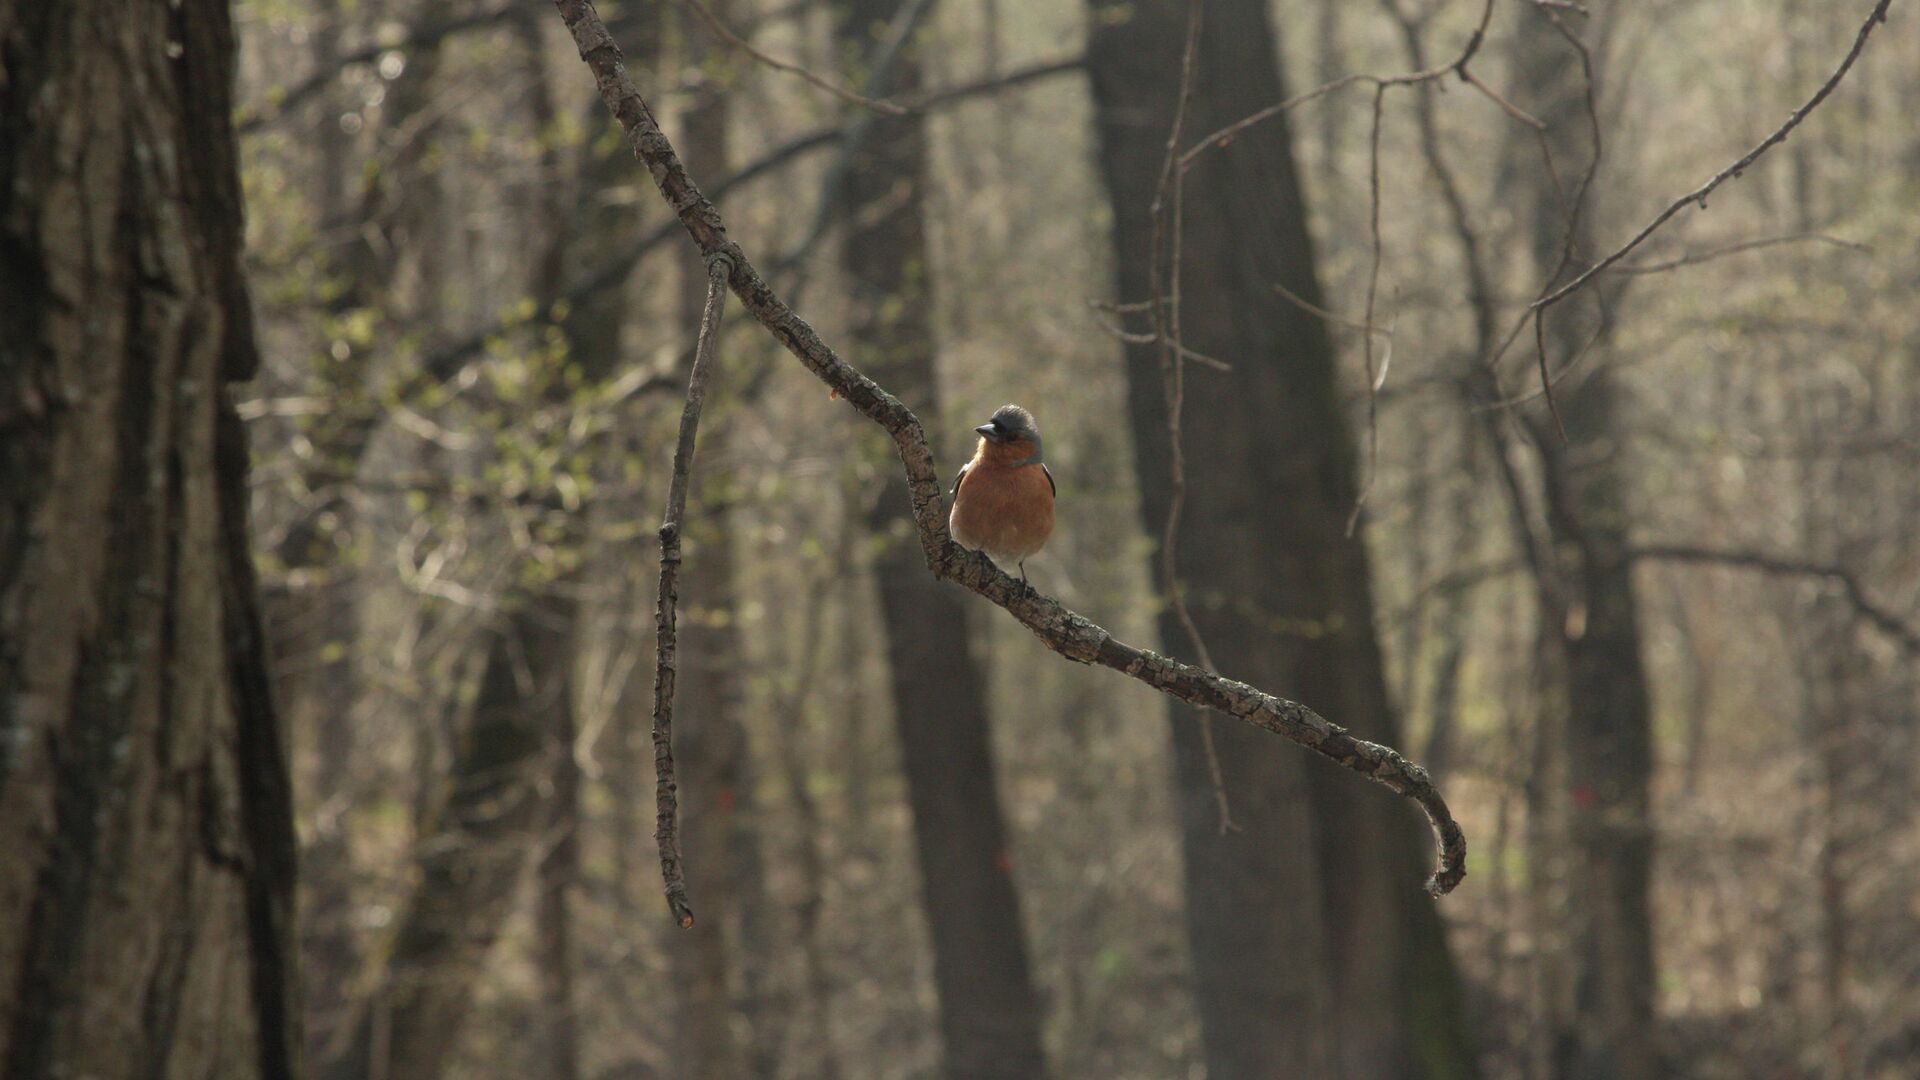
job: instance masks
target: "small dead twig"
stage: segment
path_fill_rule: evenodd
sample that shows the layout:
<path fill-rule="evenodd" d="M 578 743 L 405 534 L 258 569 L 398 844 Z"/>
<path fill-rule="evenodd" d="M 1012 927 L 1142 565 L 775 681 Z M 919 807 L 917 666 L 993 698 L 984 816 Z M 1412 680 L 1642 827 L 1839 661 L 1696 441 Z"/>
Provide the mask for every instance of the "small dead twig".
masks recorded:
<path fill-rule="evenodd" d="M 1650 275 L 1715 261 L 1740 254 L 1787 244 L 1802 242 L 1824 244 L 1859 253 L 1870 253 L 1874 250 L 1870 244 L 1852 241 L 1822 233 L 1814 232 L 1792 234 L 1747 240 L 1700 252 L 1688 252 L 1668 259 L 1645 263 L 1620 264 L 1611 268 L 1611 273 L 1627 275 Z"/>
<path fill-rule="evenodd" d="M 1920 627 L 1915 627 L 1872 599 L 1857 576 L 1846 567 L 1760 553 L 1668 544 L 1640 546 L 1629 551 L 1633 559 L 1716 565 L 1752 570 L 1771 575 L 1822 578 L 1839 584 L 1858 615 L 1893 640 L 1911 655 L 1920 655 Z"/>
<path fill-rule="evenodd" d="M 1179 165 L 1178 153 L 1192 99 L 1204 5 L 1203 0 L 1189 0 L 1187 29 L 1175 115 L 1168 136 L 1160 179 L 1150 211 L 1154 224 L 1150 260 L 1150 306 L 1168 416 L 1167 425 L 1170 454 L 1170 499 L 1163 530 L 1160 556 L 1169 606 L 1184 629 L 1196 658 L 1208 671 L 1217 670 L 1186 602 L 1176 569 L 1177 542 L 1186 493 L 1182 423 L 1186 350 L 1181 329 L 1184 168 Z M 1239 830 L 1233 820 L 1210 715 L 1200 717 L 1202 744 L 1222 835 Z M 1160 285 L 1163 263 L 1172 281 L 1164 292 Z M 1170 253 L 1163 258 L 1163 244 L 1170 243 Z"/>
<path fill-rule="evenodd" d="M 906 115 L 912 110 L 895 102 L 868 97 L 818 75 L 798 64 L 776 58 L 760 50 L 736 33 L 699 0 L 680 0 L 683 4 L 695 12 L 726 42 L 765 66 L 793 75 L 845 102 L 890 115 Z"/>
<path fill-rule="evenodd" d="M 1493 0 L 1485 0 L 1478 20 L 1459 56 L 1441 65 L 1399 75 L 1385 76 L 1361 73 L 1346 75 L 1252 113 L 1199 139 L 1180 156 L 1179 164 L 1184 170 L 1206 152 L 1224 147 L 1246 130 L 1316 99 L 1352 86 L 1363 85 L 1382 89 L 1394 86 L 1411 86 L 1434 81 L 1453 74 L 1488 96 L 1505 111 L 1518 113 L 1508 102 L 1471 74 L 1469 64 L 1484 44 L 1493 9 Z"/>
<path fill-rule="evenodd" d="M 1892 0 L 1878 0 L 1861 26 L 1849 51 L 1828 78 L 1806 102 L 1792 112 L 1784 123 L 1751 149 L 1699 186 L 1674 200 L 1628 241 L 1562 285 L 1544 294 L 1530 305 L 1530 309 L 1544 310 L 1579 290 L 1636 249 L 1684 208 L 1696 204 L 1704 210 L 1709 196 L 1726 181 L 1739 178 L 1745 170 L 1775 146 L 1783 142 L 1798 125 L 1834 91 L 1859 57 L 1875 28 L 1885 22 Z"/>
<path fill-rule="evenodd" d="M 732 265 L 731 256 L 716 251 L 707 255 L 708 286 L 673 461 L 666 511 L 660 531 L 660 564 L 656 609 L 656 659 L 652 737 L 654 745 L 656 778 L 656 835 L 667 903 L 678 926 L 691 929 L 695 918 L 689 904 L 678 843 L 677 788 L 671 738 L 677 672 L 676 663 L 677 580 L 681 557 L 681 535 L 698 426 Z"/>

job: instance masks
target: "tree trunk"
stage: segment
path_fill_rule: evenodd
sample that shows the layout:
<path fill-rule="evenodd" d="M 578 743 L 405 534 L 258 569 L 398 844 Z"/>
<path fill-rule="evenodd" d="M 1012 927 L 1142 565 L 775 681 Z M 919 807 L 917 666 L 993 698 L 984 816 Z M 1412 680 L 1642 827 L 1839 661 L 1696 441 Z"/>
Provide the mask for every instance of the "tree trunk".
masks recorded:
<path fill-rule="evenodd" d="M 247 440 L 223 386 L 253 376 L 258 362 L 241 265 L 241 193 L 230 124 L 233 38 L 225 3 L 189 0 L 177 5 L 0 0 L 0 312 L 0 701 L 0 1040 L 0 1073 L 10 1078 L 292 1078 L 302 1074 L 298 969 L 293 922 L 295 846 L 284 733 L 270 698 L 247 526 Z"/>
<path fill-rule="evenodd" d="M 741 721 L 743 656 L 734 603 L 735 573 L 730 534 L 717 500 L 698 497 L 725 484 L 713 464 L 724 460 L 724 416 L 706 416 L 695 467 L 696 492 L 686 531 L 689 542 L 681 580 L 681 670 L 676 738 L 681 790 L 681 832 L 689 890 L 700 914 L 693 928 L 673 935 L 669 945 L 679 999 L 674 1051 L 677 1075 L 692 1080 L 734 1080 L 747 1074 L 746 1047 L 739 1035 L 736 985 L 746 973 L 733 961 L 739 939 L 734 930 L 742 905 L 731 868 L 741 799 L 749 796 L 746 733 Z M 679 144 L 688 167 L 704 177 L 723 173 L 726 159 L 727 91 L 710 76 L 701 80 L 680 118 Z M 690 357 L 703 306 L 708 278 L 697 258 L 682 258 L 677 322 Z M 684 70 L 712 71 L 706 65 L 724 59 L 705 24 L 689 12 L 680 14 Z"/>
<path fill-rule="evenodd" d="M 572 921 L 572 896 L 580 882 L 581 772 L 575 753 L 576 730 L 572 708 L 555 710 L 550 757 L 551 809 L 546 847 L 538 868 L 539 901 L 536 919 L 539 931 L 539 961 L 546 1047 L 541 1059 L 549 1080 L 578 1080 L 580 1073 L 579 1023 L 575 996 L 575 969 Z"/>
<path fill-rule="evenodd" d="M 353 781 L 358 754 L 355 711 L 360 697 L 357 671 L 360 585 L 354 552 L 359 520 L 352 499 L 328 499 L 290 527 L 274 555 L 287 572 L 263 590 L 262 602 L 273 655 L 292 671 L 276 680 L 278 698 L 294 743 L 294 761 L 311 764 L 299 778 L 303 873 L 299 909 L 303 961 L 307 979 L 305 1009 L 309 1056 L 330 1043 L 339 1024 L 350 1018 L 352 977 L 362 961 L 354 919 L 354 861 L 349 838 L 349 811 L 356 803 Z M 333 236 L 350 217 L 347 178 L 351 142 L 337 123 L 318 123 L 314 140 L 318 219 L 322 235 Z M 342 29 L 352 21 L 339 0 L 330 0 L 321 9 L 312 39 L 314 68 L 327 71 L 339 64 Z M 362 380 L 375 350 L 361 349 L 345 378 Z M 321 115 L 331 115 L 339 94 L 321 94 Z M 318 453 L 329 471 L 338 467 L 332 454 Z M 311 487 L 325 490 L 328 480 L 320 477 Z M 355 299 L 343 294 L 338 303 L 351 306 Z M 305 575 L 312 579 L 299 587 L 292 583 Z"/>
<path fill-rule="evenodd" d="M 1176 568 L 1200 633 L 1224 673 L 1291 692 L 1370 738 L 1395 740 L 1372 618 L 1365 549 L 1344 530 L 1356 493 L 1349 434 L 1335 384 L 1333 350 L 1323 323 L 1273 294 L 1277 283 L 1318 304 L 1312 249 L 1286 125 L 1277 118 L 1209 154 L 1186 179 L 1182 299 L 1188 346 L 1233 364 L 1231 374 L 1189 367 L 1184 415 L 1206 418 L 1184 432 L 1186 500 Z M 1196 714 L 1176 708 L 1173 738 L 1187 868 L 1189 930 L 1208 1071 L 1215 1080 L 1294 1075 L 1376 1077 L 1469 1075 L 1475 1068 L 1438 914 L 1407 882 L 1418 880 L 1423 858 L 1419 828 L 1403 804 L 1240 724 L 1215 726 L 1218 755 L 1237 833 L 1222 834 Z M 1150 295 L 1154 228 L 1150 213 L 1181 81 L 1186 4 L 1094 0 L 1089 55 L 1105 179 L 1113 202 L 1120 300 L 1141 301 Z M 1185 143 L 1285 96 L 1264 4 L 1238 0 L 1206 6 Z M 1128 347 L 1129 396 L 1147 529 L 1160 537 L 1173 496 L 1168 407 L 1157 346 Z M 1161 619 L 1162 638 L 1175 653 L 1194 656 L 1177 616 Z M 1171 587 L 1155 561 L 1158 588 Z"/>
<path fill-rule="evenodd" d="M 383 984 L 363 1008 L 348 1051 L 330 1063 L 327 1075 L 338 1080 L 434 1080 L 445 1073 L 484 971 L 487 956 L 511 912 L 514 895 L 544 820 L 538 789 L 555 712 L 570 707 L 564 677 L 568 638 L 554 629 L 566 621 L 557 612 L 523 607 L 492 634 L 470 727 L 462 734 L 437 820 L 423 834 L 416 859 L 420 880 L 401 918 L 384 967 Z"/>
<path fill-rule="evenodd" d="M 885 630 L 895 716 L 913 816 L 924 909 L 931 934 L 947 1076 L 952 1080 L 1040 1077 L 1045 1073 L 1038 1008 L 997 791 L 986 713 L 986 678 L 970 656 L 963 595 L 928 574 L 912 534 L 905 483 L 897 470 L 888 470 L 888 481 L 870 525 L 884 539 L 874 562 Z M 918 117 L 875 117 L 849 165 L 841 194 L 850 207 L 842 260 L 859 302 L 851 336 L 853 360 L 924 416 L 939 416 L 923 201 L 927 185 L 923 123 Z M 841 39 L 852 49 L 870 51 L 875 31 L 894 16 L 895 0 L 847 0 L 840 5 Z M 908 92 L 920 84 L 917 59 L 910 51 L 896 60 L 886 93 Z"/>
<path fill-rule="evenodd" d="M 1557 660 L 1550 666 L 1565 683 L 1547 695 L 1548 709 L 1558 712 L 1566 782 L 1565 803 L 1570 863 L 1564 898 L 1570 941 L 1571 1015 L 1561 1018 L 1554 1072 L 1565 1077 L 1646 1080 L 1662 1073 L 1653 1024 L 1654 968 L 1649 894 L 1653 839 L 1649 794 L 1652 766 L 1651 702 L 1642 656 L 1631 558 L 1628 496 L 1616 416 L 1624 409 L 1618 381 L 1607 358 L 1591 358 L 1555 390 L 1566 442 L 1538 412 L 1527 417 L 1541 465 L 1554 583 L 1542 583 L 1541 602 Z M 1579 58 L 1543 14 L 1527 13 L 1516 41 L 1516 83 L 1530 95 L 1530 107 L 1545 123 L 1557 170 L 1570 193 L 1594 156 Z M 1532 135 L 1512 138 L 1503 182 L 1517 197 L 1539 275 L 1554 273 L 1569 237 L 1566 199 L 1540 164 Z M 1603 341 L 1607 326 L 1592 314 L 1593 298 L 1580 296 L 1552 310 L 1545 327 L 1551 365 L 1556 371 Z M 1590 208 L 1578 218 L 1577 251 L 1591 252 Z M 1542 737 L 1554 739 L 1554 717 Z M 1606 305 L 1621 299 L 1616 287 Z"/>

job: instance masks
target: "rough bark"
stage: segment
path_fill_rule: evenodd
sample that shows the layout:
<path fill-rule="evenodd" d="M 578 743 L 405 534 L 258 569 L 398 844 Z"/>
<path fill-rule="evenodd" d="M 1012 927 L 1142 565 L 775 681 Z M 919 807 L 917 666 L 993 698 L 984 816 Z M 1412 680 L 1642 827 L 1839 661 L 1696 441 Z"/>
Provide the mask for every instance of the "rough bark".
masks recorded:
<path fill-rule="evenodd" d="M 271 701 L 246 520 L 248 447 L 224 384 L 253 377 L 258 361 L 240 261 L 241 198 L 230 119 L 233 41 L 226 3 L 198 0 L 172 5 L 0 0 L 0 399 L 0 838 L 0 1073 L 12 1078 L 290 1078 L 302 1075 L 297 953 L 293 925 L 295 845 L 283 729 Z"/>
<path fill-rule="evenodd" d="M 904 477 L 892 473 L 869 525 L 883 540 L 873 563 L 886 637 L 894 714 L 912 811 L 923 908 L 932 940 L 946 1075 L 954 1080 L 1033 1078 L 1045 1074 L 1040 1021 L 997 789 L 988 725 L 986 679 L 970 653 L 963 598 L 925 573 L 915 546 Z M 924 218 L 926 170 L 924 124 L 918 116 L 877 116 L 853 152 L 841 192 L 849 225 L 841 258 L 858 300 L 851 336 L 860 365 L 888 382 L 910 407 L 938 413 L 931 286 Z M 875 27 L 885 27 L 899 5 L 893 0 L 841 0 L 840 38 L 855 55 L 872 49 Z M 894 60 L 888 85 L 868 92 L 910 93 L 920 88 L 919 63 L 911 48 Z"/>
<path fill-rule="evenodd" d="M 1187 346 L 1234 365 L 1231 374 L 1191 367 L 1185 377 L 1185 427 L 1186 496 L 1176 569 L 1201 635 L 1221 667 L 1328 705 L 1371 738 L 1394 733 L 1372 618 L 1365 550 L 1344 531 L 1356 491 L 1349 433 L 1335 386 L 1333 349 L 1321 321 L 1274 296 L 1275 283 L 1319 305 L 1311 244 L 1286 124 L 1276 119 L 1202 159 L 1186 179 L 1181 300 Z M 1401 807 L 1239 728 L 1216 728 L 1226 791 L 1239 832 L 1222 834 L 1197 725 L 1181 715 L 1174 726 L 1196 984 L 1209 1074 L 1217 1078 L 1283 1075 L 1452 1076 L 1472 1073 L 1457 986 L 1436 914 L 1405 880 L 1418 858 L 1414 828 Z M 1113 200 L 1120 300 L 1145 300 L 1152 289 L 1153 201 L 1180 85 L 1187 5 L 1094 2 L 1089 50 L 1105 180 Z M 1205 6 L 1188 131 L 1209 132 L 1286 96 L 1264 5 L 1238 1 Z M 1174 492 L 1160 349 L 1137 344 L 1128 348 L 1129 394 L 1147 529 L 1159 536 Z M 1162 616 L 1163 640 L 1184 653 L 1188 637 L 1176 617 Z"/>

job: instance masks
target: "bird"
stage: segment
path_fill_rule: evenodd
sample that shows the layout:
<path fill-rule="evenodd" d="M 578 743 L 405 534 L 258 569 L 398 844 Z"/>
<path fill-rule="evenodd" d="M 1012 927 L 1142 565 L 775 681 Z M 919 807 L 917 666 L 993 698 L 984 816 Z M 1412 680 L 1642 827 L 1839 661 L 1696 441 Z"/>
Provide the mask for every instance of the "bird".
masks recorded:
<path fill-rule="evenodd" d="M 1042 458 L 1042 438 L 1031 413 L 1016 404 L 1008 404 L 996 410 L 987 422 L 973 429 L 980 436 L 974 457 L 960 469 L 953 486 L 949 531 L 962 546 L 984 553 L 998 563 L 1013 562 L 1019 568 L 1023 584 L 1027 582 L 1023 561 L 1040 551 L 1053 531 L 1056 485 Z"/>

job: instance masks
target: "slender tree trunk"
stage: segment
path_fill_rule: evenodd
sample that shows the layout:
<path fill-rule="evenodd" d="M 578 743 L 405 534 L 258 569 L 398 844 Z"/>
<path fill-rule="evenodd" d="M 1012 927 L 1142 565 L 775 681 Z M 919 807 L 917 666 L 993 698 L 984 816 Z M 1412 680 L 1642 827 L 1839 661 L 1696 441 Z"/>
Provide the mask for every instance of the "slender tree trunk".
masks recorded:
<path fill-rule="evenodd" d="M 1323 323 L 1273 295 L 1276 282 L 1317 304 L 1314 258 L 1286 125 L 1275 119 L 1209 155 L 1186 179 L 1182 311 L 1188 346 L 1233 364 L 1231 374 L 1190 367 L 1185 376 L 1185 426 L 1186 499 L 1176 567 L 1201 635 L 1226 674 L 1283 686 L 1374 739 L 1395 737 L 1372 618 L 1365 550 L 1344 531 L 1356 492 L 1350 438 L 1335 384 L 1333 350 Z M 1214 732 L 1237 833 L 1221 834 L 1197 717 L 1177 714 L 1173 735 L 1187 868 L 1188 918 L 1208 1071 L 1215 1080 L 1290 1075 L 1375 1077 L 1468 1075 L 1475 1067 L 1441 926 L 1432 905 L 1405 886 L 1422 864 L 1419 828 L 1403 807 L 1250 728 L 1218 724 Z M 1180 83 L 1188 5 L 1168 0 L 1122 3 L 1094 0 L 1089 51 L 1104 176 L 1113 201 L 1120 299 L 1137 302 L 1149 296 L 1154 228 L 1149 214 Z M 1286 96 L 1264 4 L 1238 0 L 1205 7 L 1187 142 Z M 1148 531 L 1159 537 L 1174 493 L 1161 351 L 1149 345 L 1128 347 L 1130 399 Z M 1173 652 L 1192 655 L 1180 623 L 1163 616 L 1162 637 Z"/>
<path fill-rule="evenodd" d="M 534 961 L 539 973 L 540 1052 L 536 1060 L 547 1080 L 579 1080 L 582 1051 L 575 990 L 573 895 L 581 883 L 582 773 L 576 753 L 578 733 L 576 673 L 584 604 L 581 599 L 586 574 L 576 569 L 564 573 L 543 591 L 538 605 L 552 620 L 545 630 L 554 645 L 544 658 L 551 668 L 533 677 L 553 688 L 551 701 L 543 711 L 547 729 L 544 835 L 537 845 Z M 551 134 L 560 119 L 544 57 L 544 26 L 538 10 L 529 8 L 516 14 L 521 64 L 527 78 L 535 131 L 541 132 L 539 170 L 530 196 L 547 228 L 533 231 L 536 298 L 549 311 L 566 277 L 566 257 L 579 227 L 564 195 L 566 166 Z M 601 379 L 614 364 L 618 349 L 596 351 L 570 339 L 568 352 L 588 378 Z M 576 525 L 565 543 L 576 552 L 585 546 L 583 530 Z M 619 323 L 616 310 L 609 333 L 617 338 Z M 560 398 L 557 389 L 549 393 L 549 400 Z"/>
<path fill-rule="evenodd" d="M 510 615 L 492 636 L 470 725 L 461 736 L 438 816 L 419 844 L 416 865 L 421 879 L 399 921 L 380 987 L 362 1010 L 347 1051 L 330 1064 L 327 1075 L 338 1080 L 433 1080 L 444 1075 L 483 976 L 486 960 L 507 919 L 545 817 L 538 790 L 556 712 L 570 707 L 563 673 L 568 646 L 562 614 L 528 605 Z"/>
<path fill-rule="evenodd" d="M 676 1074 L 694 1080 L 727 1080 L 764 1073 L 767 1065 L 752 1051 L 765 1048 L 760 1039 L 773 1029 L 763 1007 L 764 955 L 742 964 L 737 957 L 751 951 L 744 932 L 760 928 L 765 906 L 757 895 L 757 859 L 747 805 L 752 796 L 749 744 L 743 719 L 742 681 L 746 667 L 736 605 L 736 565 L 723 493 L 731 486 L 726 417 L 709 412 L 702 427 L 682 584 L 681 675 L 677 733 L 682 793 L 682 841 L 688 853 L 687 880 L 701 916 L 691 930 L 673 935 L 671 946 L 675 981 L 680 987 Z M 726 170 L 730 55 L 701 19 L 689 12 L 680 14 L 682 68 L 704 73 L 681 116 L 677 144 L 689 168 L 706 177 Z M 681 267 L 677 319 L 689 356 L 704 304 L 707 276 L 697 259 L 686 258 Z"/>
<path fill-rule="evenodd" d="M 1555 1072 L 1566 1077 L 1641 1080 L 1661 1074 L 1653 1021 L 1654 967 L 1649 894 L 1653 840 L 1649 793 L 1652 770 L 1651 700 L 1641 654 L 1638 604 L 1629 551 L 1631 519 L 1618 419 L 1624 408 L 1619 382 L 1606 359 L 1591 359 L 1555 390 L 1566 442 L 1542 414 L 1528 418 L 1540 461 L 1555 583 L 1541 597 L 1564 685 L 1549 695 L 1549 706 L 1558 710 L 1565 765 L 1567 836 L 1571 859 L 1564 897 L 1571 950 L 1571 1013 L 1558 1035 Z M 1520 201 L 1538 274 L 1553 273 L 1569 240 L 1568 200 L 1594 156 L 1584 80 L 1578 57 L 1542 12 L 1528 12 L 1516 41 L 1516 80 L 1547 127 L 1560 185 L 1544 172 L 1531 137 L 1512 139 L 1504 182 Z M 1608 326 L 1593 312 L 1594 297 L 1581 297 L 1552 311 L 1545 328 L 1552 368 L 1559 369 L 1603 340 Z M 1580 252 L 1592 251 L 1587 206 L 1572 238 Z M 1604 297 L 1609 306 L 1620 301 L 1618 288 Z"/>
<path fill-rule="evenodd" d="M 884 544 L 874 561 L 886 634 L 894 710 L 913 815 L 924 910 L 931 933 L 947 1076 L 952 1080 L 1040 1077 L 1045 1072 L 1039 1017 L 996 785 L 986 713 L 986 680 L 970 654 L 962 594 L 927 575 L 906 514 L 908 492 L 897 470 L 891 470 L 871 525 Z M 856 360 L 924 416 L 939 416 L 923 201 L 927 185 L 923 122 L 917 117 L 877 117 L 849 166 L 842 194 L 851 208 L 842 259 L 859 303 L 852 335 Z M 840 5 L 841 39 L 851 48 L 870 51 L 876 30 L 893 18 L 896 0 L 844 0 Z M 920 84 L 917 59 L 909 52 L 895 62 L 887 93 L 908 92 Z"/>
<path fill-rule="evenodd" d="M 1461 678 L 1472 628 L 1470 614 L 1473 591 L 1463 588 L 1450 591 L 1440 602 L 1440 610 L 1435 617 L 1434 637 L 1440 642 L 1428 703 L 1430 716 L 1427 741 L 1421 762 L 1438 778 L 1451 766 L 1458 738 L 1457 718 L 1461 687 Z M 1450 524 L 1451 551 L 1457 559 L 1473 552 L 1480 532 L 1475 523 L 1477 447 L 1473 432 L 1463 430 L 1460 442 L 1460 471 L 1453 481 L 1446 514 Z"/>
<path fill-rule="evenodd" d="M 295 672 L 276 681 L 298 762 L 312 762 L 300 777 L 302 835 L 305 840 L 300 911 L 302 950 L 307 979 L 306 1022 L 309 1055 L 326 1045 L 350 1014 L 349 990 L 361 959 L 353 918 L 355 873 L 348 828 L 357 745 L 355 708 L 360 697 L 353 644 L 359 638 L 359 583 L 355 570 L 357 515 L 351 500 L 339 497 L 303 513 L 276 550 L 287 586 L 264 589 L 263 606 L 274 653 Z M 334 242 L 349 217 L 348 185 L 349 139 L 336 123 L 320 123 L 313 143 L 320 233 Z M 338 64 L 342 29 L 352 22 L 338 0 L 323 5 L 312 39 L 315 69 L 328 70 Z M 358 350 L 353 377 L 361 376 L 373 350 Z M 323 93 L 320 109 L 327 116 L 338 95 Z M 309 579 L 303 588 L 292 584 L 301 576 Z"/>
<path fill-rule="evenodd" d="M 356 668 L 363 587 L 357 536 L 362 530 L 359 505 L 347 496 L 386 414 L 368 406 L 314 418 L 306 432 L 314 447 L 301 485 L 316 496 L 272 551 L 283 570 L 262 598 L 274 653 L 300 674 L 278 680 L 290 730 L 314 768 L 300 779 L 306 796 L 301 917 L 305 964 L 308 1049 L 314 1062 L 325 1061 L 327 1048 L 345 1045 L 363 1002 L 356 1001 L 366 936 L 354 924 L 356 878 L 350 841 L 350 810 L 362 802 L 353 784 L 360 758 L 357 725 L 364 691 Z M 429 111 L 438 63 L 438 44 L 413 52 L 403 73 L 391 85 L 382 110 L 386 131 L 408 131 L 408 138 L 349 195 L 348 177 L 361 173 L 349 139 L 331 119 L 318 123 L 315 142 L 320 234 L 330 270 L 345 284 L 326 306 L 336 316 L 367 308 L 393 319 L 392 308 L 409 308 L 406 316 L 432 326 L 435 289 L 416 285 L 411 305 L 394 294 L 406 259 L 418 257 L 424 269 L 434 261 L 411 248 L 435 223 L 440 203 L 438 178 L 427 164 L 440 129 Z M 320 374 L 344 401 L 357 399 L 376 373 L 381 351 L 362 347 Z M 323 68 L 336 64 L 340 30 L 353 16 L 336 0 L 317 19 L 315 64 Z M 414 725 L 423 746 L 435 736 L 425 719 Z"/>
<path fill-rule="evenodd" d="M 11 1078 L 294 1078 L 302 1074 L 297 952 L 293 925 L 295 842 L 283 730 L 267 691 L 267 667 L 247 536 L 247 439 L 226 398 L 226 383 L 253 377 L 258 359 L 241 264 L 241 194 L 230 122 L 234 40 L 225 2 L 189 0 L 174 6 L 0 1 L 0 297 L 0 613 L 0 940 L 0 1073 Z"/>
<path fill-rule="evenodd" d="M 571 898 L 580 881 L 581 772 L 574 750 L 576 735 L 572 708 L 555 710 L 556 729 L 551 733 L 551 812 L 545 851 L 538 868 L 539 887 L 538 922 L 542 1001 L 546 1030 L 545 1075 L 553 1080 L 579 1080 L 579 1025 L 575 998 L 574 957 Z"/>
<path fill-rule="evenodd" d="M 693 929 L 675 933 L 670 944 L 673 971 L 679 994 L 675 1047 L 676 1075 L 692 1080 L 731 1080 L 746 1075 L 745 1050 L 737 1034 L 733 924 L 739 902 L 728 864 L 745 772 L 746 739 L 738 717 L 740 668 L 737 633 L 732 627 L 732 561 L 723 525 L 710 520 L 689 530 L 693 535 L 682 576 L 681 676 L 676 737 L 682 795 L 681 832 L 689 888 L 700 913 Z"/>
<path fill-rule="evenodd" d="M 510 587 L 483 661 L 472 723 L 460 737 L 448 781 L 428 798 L 432 819 L 415 859 L 420 880 L 403 913 L 373 999 L 362 1009 L 344 1053 L 331 1062 L 329 1076 L 432 1080 L 446 1071 L 473 1003 L 479 972 L 512 911 L 516 892 L 529 864 L 538 862 L 536 963 L 543 987 L 541 1040 L 543 1076 L 577 1076 L 580 1051 L 574 1002 L 570 894 L 579 880 L 580 776 L 573 754 L 575 731 L 573 673 L 582 575 L 576 571 L 544 585 Z M 532 291 L 544 309 L 561 293 L 577 236 L 585 247 L 614 242 L 618 223 L 576 220 L 564 202 L 553 197 L 562 164 L 549 152 L 534 196 L 546 225 L 532 259 Z M 565 324 L 573 358 L 588 381 L 604 379 L 617 367 L 621 305 L 610 301 L 575 306 Z M 556 118 L 540 61 L 539 22 L 523 21 L 521 42 L 537 125 L 545 130 Z M 583 538 L 571 534 L 562 545 L 580 544 Z"/>
<path fill-rule="evenodd" d="M 675 982 L 680 988 L 675 1056 L 678 1074 L 691 1080 L 728 1080 L 745 1075 L 745 1049 L 737 1035 L 731 924 L 739 902 L 728 866 L 734 822 L 744 790 L 746 742 L 739 715 L 742 656 L 733 600 L 734 566 L 729 532 L 711 500 L 696 498 L 682 583 L 681 671 L 677 752 L 681 776 L 682 841 L 688 854 L 686 878 L 701 914 L 693 929 L 674 935 L 671 950 Z M 682 115 L 680 144 L 689 167 L 711 176 L 724 158 L 726 112 L 723 98 L 708 87 Z M 691 260 L 681 272 L 679 324 L 689 344 L 699 320 L 706 288 L 706 274 Z M 714 438 L 723 419 L 709 415 L 700 449 L 709 464 L 721 452 Z M 691 65 L 703 61 L 705 41 L 690 15 L 682 23 L 688 35 Z M 703 487 L 712 490 L 713 470 L 704 464 L 696 469 Z"/>

